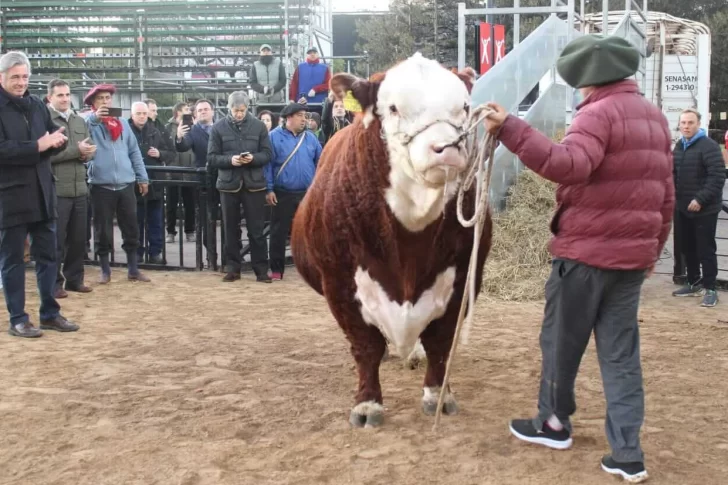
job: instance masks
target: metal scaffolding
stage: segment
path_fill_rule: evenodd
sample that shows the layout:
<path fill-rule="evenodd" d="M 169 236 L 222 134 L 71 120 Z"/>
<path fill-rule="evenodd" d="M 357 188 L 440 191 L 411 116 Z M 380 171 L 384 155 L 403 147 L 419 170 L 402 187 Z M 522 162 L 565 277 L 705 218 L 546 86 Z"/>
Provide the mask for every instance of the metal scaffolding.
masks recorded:
<path fill-rule="evenodd" d="M 110 81 L 121 91 L 130 93 L 198 91 L 228 92 L 248 88 L 248 74 L 262 44 L 269 44 L 284 61 L 289 79 L 308 46 L 316 45 L 325 61 L 331 54 L 332 0 L 157 0 L 135 1 L 101 0 L 84 1 L 2 0 L 0 4 L 0 51 L 23 50 L 30 58 L 32 67 L 31 90 L 37 93 L 45 89 L 45 84 L 51 77 L 61 77 L 70 83 L 72 91 L 81 92 L 99 82 Z"/>

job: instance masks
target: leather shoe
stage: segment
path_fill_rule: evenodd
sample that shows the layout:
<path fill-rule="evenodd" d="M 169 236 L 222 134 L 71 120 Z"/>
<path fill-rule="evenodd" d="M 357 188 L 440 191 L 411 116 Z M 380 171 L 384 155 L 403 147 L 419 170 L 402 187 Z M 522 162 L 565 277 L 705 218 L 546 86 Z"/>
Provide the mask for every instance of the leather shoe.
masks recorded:
<path fill-rule="evenodd" d="M 35 327 L 32 323 L 28 322 L 22 322 L 15 325 L 11 325 L 8 332 L 12 336 L 28 338 L 37 338 L 42 336 L 43 332 L 39 329 Z"/>
<path fill-rule="evenodd" d="M 273 280 L 272 279 L 269 275 L 265 274 L 267 275 L 261 275 L 256 277 L 257 282 L 266 283 L 272 283 Z"/>
<path fill-rule="evenodd" d="M 129 281 L 142 282 L 151 282 L 151 279 L 149 278 L 141 272 L 138 272 L 134 274 L 130 273 L 128 275 L 128 279 Z"/>
<path fill-rule="evenodd" d="M 229 272 L 223 277 L 222 281 L 225 282 L 231 282 L 242 279 L 241 278 L 241 276 L 239 272 Z"/>
<path fill-rule="evenodd" d="M 89 287 L 82 283 L 78 284 L 74 284 L 72 285 L 66 284 L 65 287 L 66 291 L 76 292 L 81 293 L 89 293 L 93 291 L 94 290 L 90 287 Z"/>
<path fill-rule="evenodd" d="M 79 330 L 79 326 L 69 321 L 65 317 L 58 315 L 55 319 L 49 320 L 41 320 L 40 328 L 44 330 L 55 330 L 61 332 L 73 332 Z"/>
<path fill-rule="evenodd" d="M 55 289 L 54 294 L 54 298 L 56 299 L 60 299 L 68 297 L 68 293 L 61 287 L 60 286 Z"/>
<path fill-rule="evenodd" d="M 100 284 L 104 285 L 109 283 L 111 279 L 111 275 L 106 273 L 102 272 L 99 278 L 99 284 Z"/>

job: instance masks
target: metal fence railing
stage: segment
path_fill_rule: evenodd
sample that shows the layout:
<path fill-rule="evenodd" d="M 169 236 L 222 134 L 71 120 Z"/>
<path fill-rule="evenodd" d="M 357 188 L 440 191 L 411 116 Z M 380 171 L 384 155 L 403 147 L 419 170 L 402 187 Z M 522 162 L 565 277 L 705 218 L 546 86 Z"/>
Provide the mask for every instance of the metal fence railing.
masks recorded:
<path fill-rule="evenodd" d="M 221 222 L 220 198 L 214 182 L 205 168 L 194 168 L 167 166 L 146 166 L 151 186 L 158 190 L 163 189 L 162 222 L 162 232 L 167 226 L 167 214 L 166 205 L 170 200 L 171 191 L 178 191 L 177 204 L 177 228 L 178 240 L 173 243 L 162 242 L 162 264 L 151 262 L 147 250 L 139 264 L 140 268 L 150 270 L 203 270 L 222 271 L 225 266 L 224 228 Z M 191 188 L 193 193 L 195 220 L 195 235 L 194 242 L 188 242 L 184 236 L 184 198 L 181 193 L 183 188 Z M 250 248 L 246 230 L 245 214 L 241 220 L 242 231 L 241 252 L 242 272 L 253 271 L 249 260 Z M 126 256 L 115 236 L 112 242 L 112 250 L 110 256 L 111 265 L 117 267 L 127 266 Z M 145 216 L 143 230 L 140 236 L 140 246 L 146 248 L 149 242 L 149 221 Z M 269 237 L 272 206 L 266 206 L 265 216 L 264 235 Z M 87 262 L 93 265 L 99 265 L 92 237 L 91 242 L 94 253 L 93 259 Z M 185 176 L 182 180 L 170 179 L 169 175 Z M 292 259 L 289 255 L 286 259 L 286 265 L 293 265 Z M 147 202 L 146 198 L 143 202 L 145 215 Z M 120 237 L 120 233 L 115 231 L 116 235 Z"/>

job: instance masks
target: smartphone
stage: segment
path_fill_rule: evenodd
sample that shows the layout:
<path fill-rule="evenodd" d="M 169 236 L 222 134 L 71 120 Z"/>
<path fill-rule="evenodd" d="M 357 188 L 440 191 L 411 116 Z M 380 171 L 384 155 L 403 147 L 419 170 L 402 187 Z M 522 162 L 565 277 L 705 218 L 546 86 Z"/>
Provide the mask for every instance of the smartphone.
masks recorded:
<path fill-rule="evenodd" d="M 110 107 L 106 109 L 108 110 L 108 116 L 113 117 L 121 117 L 122 115 L 122 109 L 120 108 Z"/>
<path fill-rule="evenodd" d="M 182 120 L 182 124 L 187 126 L 192 127 L 194 123 L 193 116 L 192 114 L 183 114 Z"/>
<path fill-rule="evenodd" d="M 244 157 L 251 154 L 249 153 L 251 152 L 246 152 L 248 151 L 240 153 L 239 157 Z"/>

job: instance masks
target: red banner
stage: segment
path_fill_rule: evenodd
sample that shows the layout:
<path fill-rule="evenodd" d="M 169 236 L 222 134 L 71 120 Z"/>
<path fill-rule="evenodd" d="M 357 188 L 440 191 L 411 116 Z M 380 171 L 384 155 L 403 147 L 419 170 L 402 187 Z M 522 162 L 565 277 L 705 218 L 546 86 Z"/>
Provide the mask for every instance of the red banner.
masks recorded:
<path fill-rule="evenodd" d="M 494 35 L 493 35 L 495 46 L 495 55 L 494 64 L 502 60 L 506 53 L 505 29 L 505 25 L 494 25 Z"/>
<path fill-rule="evenodd" d="M 484 23 L 480 23 L 479 47 L 480 57 L 480 75 L 484 74 L 492 67 L 493 63 L 491 57 L 491 44 L 492 40 L 491 24 L 483 22 Z"/>
<path fill-rule="evenodd" d="M 506 55 L 505 34 L 505 26 L 500 24 L 492 25 L 484 22 L 480 24 L 479 36 L 480 68 L 480 75 L 484 74 Z"/>

